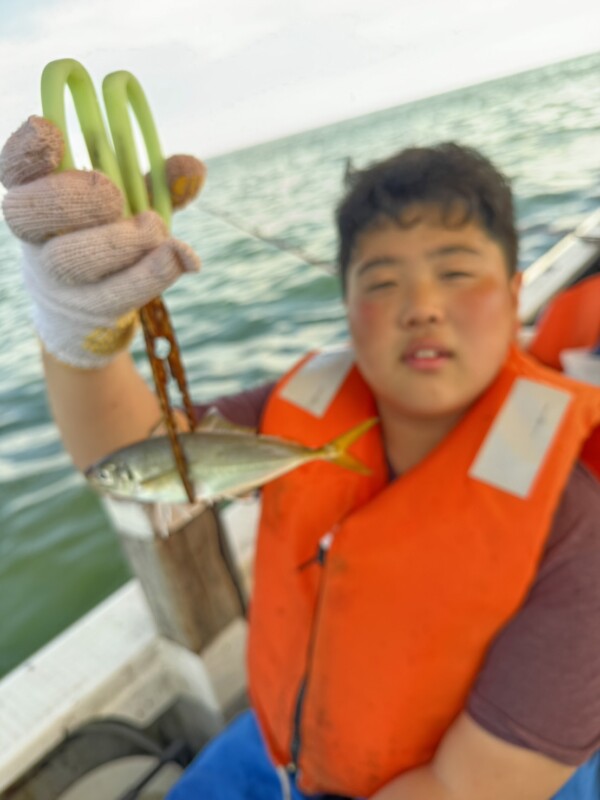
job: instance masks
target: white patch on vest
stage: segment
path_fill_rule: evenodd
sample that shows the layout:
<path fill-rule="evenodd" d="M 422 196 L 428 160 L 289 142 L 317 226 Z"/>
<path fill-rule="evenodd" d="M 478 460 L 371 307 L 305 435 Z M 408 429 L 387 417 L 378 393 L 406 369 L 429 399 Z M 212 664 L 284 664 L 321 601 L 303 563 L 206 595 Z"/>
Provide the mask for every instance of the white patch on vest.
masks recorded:
<path fill-rule="evenodd" d="M 352 350 L 344 345 L 343 349 L 337 348 L 324 351 L 319 353 L 305 363 L 302 367 L 288 382 L 279 395 L 284 399 L 318 418 L 322 418 L 327 411 L 350 371 L 354 362 L 354 355 Z"/>
<path fill-rule="evenodd" d="M 516 380 L 502 408 L 491 427 L 471 467 L 469 476 L 522 498 L 527 497 L 572 398 L 570 393 L 527 379 L 521 378 Z"/>

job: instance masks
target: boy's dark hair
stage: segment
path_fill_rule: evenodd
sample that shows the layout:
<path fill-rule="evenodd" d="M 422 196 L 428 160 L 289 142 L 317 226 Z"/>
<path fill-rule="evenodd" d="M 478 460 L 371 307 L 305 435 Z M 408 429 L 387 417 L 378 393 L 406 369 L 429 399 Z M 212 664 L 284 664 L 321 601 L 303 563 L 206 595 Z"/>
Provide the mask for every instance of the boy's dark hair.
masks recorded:
<path fill-rule="evenodd" d="M 420 217 L 404 213 L 416 206 L 434 207 L 440 213 L 442 222 L 452 227 L 459 227 L 470 221 L 475 221 L 499 244 L 505 253 L 509 274 L 514 274 L 517 264 L 518 241 L 514 221 L 512 194 L 508 180 L 482 155 L 474 149 L 449 142 L 430 147 L 409 148 L 364 170 L 354 170 L 347 164 L 345 180 L 347 192 L 335 211 L 339 238 L 338 267 L 344 290 L 346 283 L 346 274 L 358 236 L 388 218 L 401 227 L 409 227 L 417 223 Z"/>

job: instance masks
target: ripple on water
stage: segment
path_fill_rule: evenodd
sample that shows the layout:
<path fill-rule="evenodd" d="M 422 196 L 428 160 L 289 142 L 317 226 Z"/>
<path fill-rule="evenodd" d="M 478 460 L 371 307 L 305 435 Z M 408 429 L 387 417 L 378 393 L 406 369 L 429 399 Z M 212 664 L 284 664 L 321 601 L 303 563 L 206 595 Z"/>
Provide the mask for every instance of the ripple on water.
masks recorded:
<path fill-rule="evenodd" d="M 191 244 L 204 260 L 201 275 L 186 275 L 166 293 L 182 347 L 194 397 L 202 401 L 277 377 L 308 349 L 344 340 L 347 334 L 336 280 L 238 229 L 229 221 L 322 259 L 333 260 L 336 246 L 331 212 L 340 195 L 347 158 L 358 168 L 404 147 L 455 139 L 482 149 L 513 181 L 522 244 L 521 267 L 526 266 L 597 205 L 600 197 L 597 155 L 600 150 L 600 102 L 597 79 L 600 55 L 594 56 L 430 98 L 209 160 L 209 182 L 200 199 L 175 217 L 173 233 Z M 0 495 L 0 609 L 0 673 L 8 670 L 126 580 L 128 572 L 99 501 L 70 466 L 48 414 L 38 353 L 19 272 L 19 247 L 0 219 Z M 146 378 L 150 378 L 139 336 L 134 345 L 134 356 Z"/>

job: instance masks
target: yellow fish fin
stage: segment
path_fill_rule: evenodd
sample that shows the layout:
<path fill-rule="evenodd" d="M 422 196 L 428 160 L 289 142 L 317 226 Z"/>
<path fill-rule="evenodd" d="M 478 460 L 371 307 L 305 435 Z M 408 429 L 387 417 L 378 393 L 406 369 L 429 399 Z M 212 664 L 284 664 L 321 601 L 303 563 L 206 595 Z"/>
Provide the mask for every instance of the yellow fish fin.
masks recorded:
<path fill-rule="evenodd" d="M 375 417 L 362 422 L 357 426 L 343 434 L 335 440 L 324 446 L 321 450 L 322 455 L 321 457 L 337 465 L 367 476 L 371 474 L 371 470 L 360 461 L 348 453 L 347 449 L 370 429 L 380 421 Z"/>

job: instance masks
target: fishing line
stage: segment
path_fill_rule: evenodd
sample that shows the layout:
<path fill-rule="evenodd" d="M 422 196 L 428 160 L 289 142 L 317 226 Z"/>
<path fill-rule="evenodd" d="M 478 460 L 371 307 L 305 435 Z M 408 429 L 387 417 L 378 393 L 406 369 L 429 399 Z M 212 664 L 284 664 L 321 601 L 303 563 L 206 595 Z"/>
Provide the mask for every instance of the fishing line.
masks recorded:
<path fill-rule="evenodd" d="M 196 207 L 203 212 L 236 229 L 246 235 L 273 247 L 280 251 L 288 254 L 307 264 L 318 267 L 331 275 L 336 275 L 337 271 L 335 265 L 328 261 L 316 258 L 305 251 L 290 244 L 284 240 L 264 234 L 259 228 L 249 228 L 233 216 L 227 212 L 203 202 Z"/>

